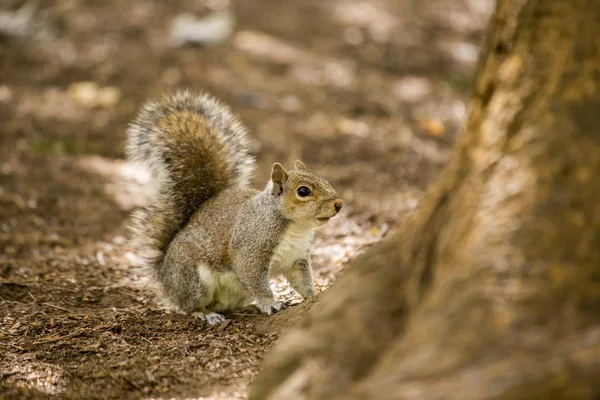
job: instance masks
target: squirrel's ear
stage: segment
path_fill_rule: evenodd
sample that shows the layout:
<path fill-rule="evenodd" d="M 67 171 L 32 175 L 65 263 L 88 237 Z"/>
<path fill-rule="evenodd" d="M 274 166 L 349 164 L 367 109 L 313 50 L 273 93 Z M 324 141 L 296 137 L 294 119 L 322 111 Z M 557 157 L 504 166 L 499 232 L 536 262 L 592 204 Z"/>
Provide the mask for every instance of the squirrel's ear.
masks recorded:
<path fill-rule="evenodd" d="M 273 194 L 281 194 L 283 191 L 283 186 L 286 181 L 288 177 L 288 174 L 284 167 L 278 163 L 274 163 L 272 170 L 271 177 L 273 184 Z"/>
<path fill-rule="evenodd" d="M 307 168 L 305 164 L 301 161 L 300 160 L 296 160 L 294 164 L 296 169 L 302 170 L 306 170 Z"/>

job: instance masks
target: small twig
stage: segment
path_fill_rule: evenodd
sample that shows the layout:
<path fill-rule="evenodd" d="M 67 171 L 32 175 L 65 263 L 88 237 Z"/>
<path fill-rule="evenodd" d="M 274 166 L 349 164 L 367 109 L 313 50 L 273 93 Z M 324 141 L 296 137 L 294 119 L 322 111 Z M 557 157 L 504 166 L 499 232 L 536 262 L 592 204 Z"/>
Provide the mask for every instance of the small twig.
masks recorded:
<path fill-rule="evenodd" d="M 72 314 L 73 312 L 70 310 L 66 308 L 49 303 L 45 302 L 46 303 L 40 303 L 43 305 L 52 308 L 62 311 Z"/>
<path fill-rule="evenodd" d="M 145 341 L 151 345 L 153 345 L 153 343 L 148 339 L 143 336 L 140 336 L 141 339 Z"/>
<path fill-rule="evenodd" d="M 383 238 L 381 237 L 379 238 L 358 240 L 350 244 L 356 245 L 359 247 L 368 246 L 376 244 L 382 241 Z"/>
<path fill-rule="evenodd" d="M 35 345 L 51 343 L 70 338 L 77 336 L 85 332 L 84 328 L 76 331 L 63 336 L 50 338 L 46 339 L 42 339 L 34 342 L 33 344 Z"/>

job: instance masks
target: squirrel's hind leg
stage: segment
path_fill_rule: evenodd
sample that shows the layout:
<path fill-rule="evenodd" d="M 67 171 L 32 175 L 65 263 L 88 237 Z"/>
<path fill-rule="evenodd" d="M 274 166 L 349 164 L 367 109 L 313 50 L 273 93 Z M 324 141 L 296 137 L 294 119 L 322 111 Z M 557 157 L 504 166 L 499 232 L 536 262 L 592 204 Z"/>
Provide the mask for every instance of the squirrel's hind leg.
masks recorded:
<path fill-rule="evenodd" d="M 214 301 L 214 280 L 210 269 L 201 263 L 200 264 L 191 257 L 185 256 L 187 249 L 174 248 L 172 247 L 165 258 L 162 270 L 159 272 L 157 277 L 161 284 L 164 294 L 168 297 L 179 312 L 185 315 L 194 315 L 207 322 L 216 321 L 219 317 L 212 316 L 213 313 L 207 311 L 207 307 Z M 209 318 L 205 315 L 212 315 Z"/>

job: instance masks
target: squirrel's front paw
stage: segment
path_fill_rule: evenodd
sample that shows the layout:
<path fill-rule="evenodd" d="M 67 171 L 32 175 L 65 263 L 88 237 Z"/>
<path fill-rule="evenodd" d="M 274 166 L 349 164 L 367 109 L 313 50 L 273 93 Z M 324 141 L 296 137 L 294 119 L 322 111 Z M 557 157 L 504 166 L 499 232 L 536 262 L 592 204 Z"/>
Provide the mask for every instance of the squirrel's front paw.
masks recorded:
<path fill-rule="evenodd" d="M 268 301 L 259 301 L 257 302 L 257 306 L 261 312 L 267 315 L 270 315 L 284 308 L 285 308 L 285 303 L 281 301 L 269 299 Z"/>
<path fill-rule="evenodd" d="M 306 287 L 298 288 L 298 292 L 303 298 L 305 300 L 315 295 L 315 290 L 314 286 L 311 285 Z"/>

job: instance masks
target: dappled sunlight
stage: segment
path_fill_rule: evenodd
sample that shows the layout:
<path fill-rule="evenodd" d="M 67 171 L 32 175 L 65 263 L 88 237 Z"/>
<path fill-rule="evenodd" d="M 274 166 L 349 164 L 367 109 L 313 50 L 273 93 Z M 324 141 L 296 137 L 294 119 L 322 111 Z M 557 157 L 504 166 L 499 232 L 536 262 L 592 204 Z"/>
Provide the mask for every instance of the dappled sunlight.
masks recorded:
<path fill-rule="evenodd" d="M 243 387 L 234 389 L 219 390 L 215 390 L 211 393 L 207 395 L 198 397 L 186 397 L 186 400 L 243 400 L 247 398 L 248 385 L 244 385 Z M 144 400 L 157 400 L 162 399 L 162 397 L 143 397 Z"/>
<path fill-rule="evenodd" d="M 329 2 L 306 0 L 261 3 L 224 0 L 155 2 L 82 2 L 62 0 L 19 9 L 16 3 L 0 10 L 0 43 L 3 71 L 0 95 L 0 315 L 7 315 L 0 323 L 0 391 L 13 388 L 67 397 L 98 396 L 150 398 L 247 399 L 249 385 L 279 335 L 304 318 L 319 297 L 304 301 L 281 276 L 271 281 L 275 296 L 291 306 L 271 317 L 234 313 L 218 326 L 208 327 L 199 320 L 166 309 L 149 288 L 149 275 L 140 268 L 140 255 L 129 241 L 130 214 L 154 195 L 148 170 L 124 160 L 125 132 L 142 102 L 182 88 L 208 91 L 228 104 L 250 130 L 251 152 L 258 161 L 253 187 L 263 188 L 275 161 L 289 169 L 297 158 L 331 182 L 346 204 L 341 213 L 316 231 L 311 255 L 317 294 L 332 288 L 349 262 L 396 231 L 418 209 L 427 186 L 436 179 L 463 127 L 473 64 L 486 10 L 479 2 L 461 0 L 446 7 L 442 1 L 337 0 Z"/>
<path fill-rule="evenodd" d="M 56 365 L 40 362 L 29 356 L 25 355 L 15 355 L 9 354 L 4 360 L 0 359 L 0 379 L 4 380 L 17 388 L 34 389 L 40 392 L 50 395 L 58 395 L 64 391 L 68 383 L 68 373 L 65 373 L 64 369 Z M 11 325 L 11 316 L 7 314 L 1 324 Z M 34 346 L 31 342 L 28 346 Z"/>
<path fill-rule="evenodd" d="M 386 9 L 386 3 L 381 1 L 369 1 L 342 0 L 333 2 L 332 9 L 333 19 L 337 22 L 347 25 L 366 29 L 370 38 L 376 42 L 384 43 L 390 40 L 392 34 L 398 23 L 398 21 L 394 14 Z"/>
<path fill-rule="evenodd" d="M 317 54 L 293 45 L 264 33 L 248 31 L 243 31 L 235 34 L 234 41 L 237 48 L 253 57 L 266 61 L 291 65 L 290 75 L 300 83 L 318 86 L 330 85 L 335 87 L 350 88 L 355 82 L 354 63 L 349 60 L 341 60 Z"/>
<path fill-rule="evenodd" d="M 308 63 L 317 61 L 315 56 L 308 51 L 296 47 L 272 36 L 264 33 L 248 31 L 241 31 L 234 36 L 234 43 L 239 50 L 246 52 L 255 57 L 274 62 L 289 64 L 300 62 Z"/>
<path fill-rule="evenodd" d="M 124 211 L 130 211 L 136 207 L 144 205 L 152 194 L 154 189 L 149 185 L 150 177 L 150 172 L 142 166 L 124 161 L 120 160 L 116 161 L 96 156 L 88 156 L 86 157 L 81 157 L 75 162 L 83 169 L 98 174 L 103 177 L 106 181 L 104 188 L 105 193 Z"/>
<path fill-rule="evenodd" d="M 464 66 L 471 68 L 475 67 L 479 54 L 478 48 L 475 44 L 471 43 L 464 42 L 458 41 L 440 41 L 439 45 L 439 49 L 445 53 L 456 61 Z"/>

